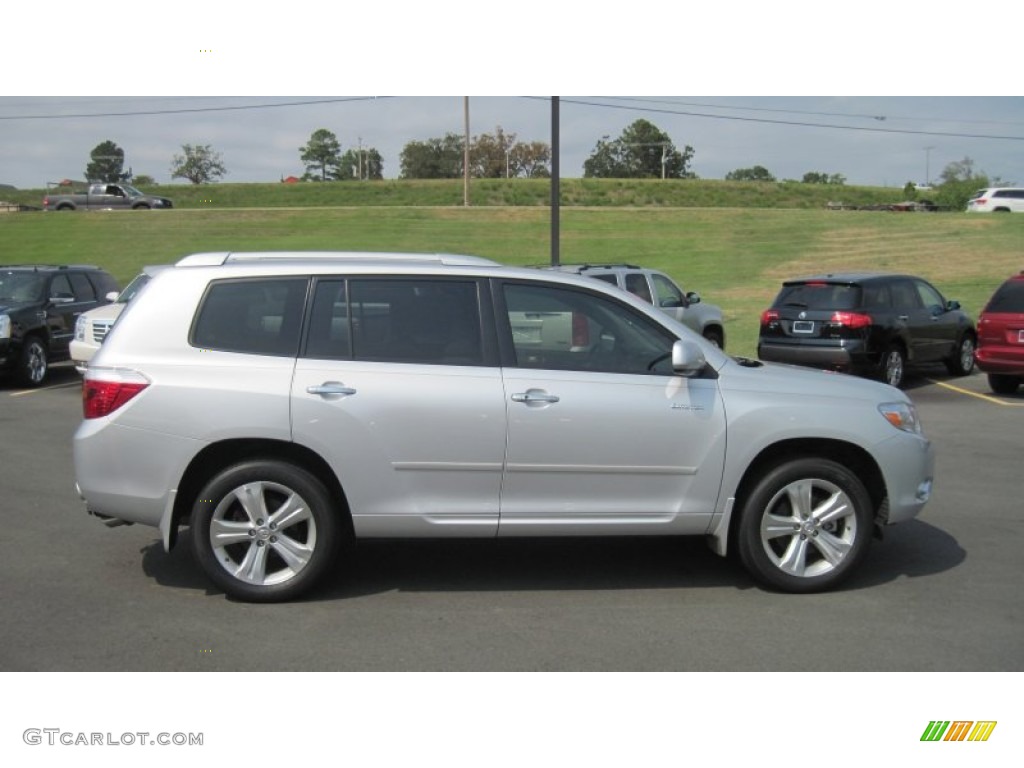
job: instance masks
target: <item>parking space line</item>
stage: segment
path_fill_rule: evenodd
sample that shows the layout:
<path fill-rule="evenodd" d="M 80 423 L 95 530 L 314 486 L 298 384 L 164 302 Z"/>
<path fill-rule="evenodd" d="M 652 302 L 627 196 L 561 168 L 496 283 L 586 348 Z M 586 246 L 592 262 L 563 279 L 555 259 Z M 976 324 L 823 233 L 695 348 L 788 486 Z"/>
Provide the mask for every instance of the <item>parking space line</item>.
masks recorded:
<path fill-rule="evenodd" d="M 9 397 L 18 397 L 37 393 L 45 391 L 81 386 L 80 382 L 70 382 L 70 383 L 55 385 L 41 388 L 20 390 L 15 392 L 9 393 Z"/>
<path fill-rule="evenodd" d="M 928 379 L 929 382 L 958 393 L 973 397 L 995 404 L 1008 407 L 1024 407 L 1024 402 L 1008 402 L 986 394 L 971 391 L 945 382 L 932 379 Z"/>

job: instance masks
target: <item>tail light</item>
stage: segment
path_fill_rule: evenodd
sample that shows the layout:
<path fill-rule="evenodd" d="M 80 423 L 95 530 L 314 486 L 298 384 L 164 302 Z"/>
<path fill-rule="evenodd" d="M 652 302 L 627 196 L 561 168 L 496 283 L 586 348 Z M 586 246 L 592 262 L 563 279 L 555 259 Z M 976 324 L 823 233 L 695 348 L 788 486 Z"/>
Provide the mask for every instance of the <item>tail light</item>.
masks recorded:
<path fill-rule="evenodd" d="M 137 372 L 116 370 L 108 371 L 101 370 L 88 374 L 83 384 L 83 413 L 85 419 L 93 419 L 107 416 L 120 408 L 149 386 L 150 382 L 146 377 Z"/>
<path fill-rule="evenodd" d="M 830 324 L 856 329 L 868 327 L 872 325 L 873 321 L 870 315 L 861 313 L 838 311 L 833 313 L 830 319 Z"/>
<path fill-rule="evenodd" d="M 768 309 L 763 312 L 761 316 L 761 325 L 766 326 L 779 323 L 779 311 L 772 309 Z"/>
<path fill-rule="evenodd" d="M 581 313 L 572 312 L 572 347 L 588 347 L 590 342 L 589 335 L 589 322 L 587 316 Z"/>
<path fill-rule="evenodd" d="M 48 207 L 50 203 L 49 204 L 49 199 L 46 195 L 43 199 L 42 204 L 44 208 L 44 209 Z"/>

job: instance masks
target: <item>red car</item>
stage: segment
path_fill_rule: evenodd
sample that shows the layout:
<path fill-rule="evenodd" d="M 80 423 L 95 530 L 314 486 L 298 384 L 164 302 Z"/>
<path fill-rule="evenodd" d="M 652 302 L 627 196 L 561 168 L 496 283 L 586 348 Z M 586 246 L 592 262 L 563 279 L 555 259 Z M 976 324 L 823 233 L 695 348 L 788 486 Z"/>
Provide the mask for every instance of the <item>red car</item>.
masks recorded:
<path fill-rule="evenodd" d="M 978 342 L 975 355 L 978 368 L 988 374 L 988 379 L 991 389 L 998 394 L 1014 394 L 1024 379 L 1024 270 L 1002 284 L 991 298 L 980 316 L 978 324 Z"/>

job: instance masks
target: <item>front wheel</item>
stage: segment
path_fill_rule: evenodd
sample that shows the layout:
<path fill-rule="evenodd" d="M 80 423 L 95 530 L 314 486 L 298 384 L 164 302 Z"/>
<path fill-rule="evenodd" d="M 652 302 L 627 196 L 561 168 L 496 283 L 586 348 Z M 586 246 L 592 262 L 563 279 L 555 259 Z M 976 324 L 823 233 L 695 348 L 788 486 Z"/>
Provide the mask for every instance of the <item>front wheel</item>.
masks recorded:
<path fill-rule="evenodd" d="M 276 460 L 254 460 L 232 466 L 218 473 L 200 493 L 192 511 L 191 526 L 193 545 L 197 558 L 209 577 L 231 597 L 250 602 L 276 602 L 294 599 L 314 586 L 334 562 L 342 531 L 329 493 L 317 478 L 297 466 Z"/>
<path fill-rule="evenodd" d="M 722 331 L 716 328 L 707 328 L 703 333 L 704 338 L 718 348 L 724 350 L 724 335 Z"/>
<path fill-rule="evenodd" d="M 738 551 L 741 562 L 754 578 L 768 587 L 791 593 L 817 592 L 834 587 L 847 577 L 866 553 L 872 531 L 873 518 L 870 498 L 862 482 L 842 465 L 828 459 L 802 458 L 783 463 L 769 470 L 756 483 L 743 505 L 738 530 Z"/>
<path fill-rule="evenodd" d="M 970 374 L 973 370 L 975 362 L 974 356 L 975 348 L 975 342 L 973 336 L 966 334 L 960 339 L 952 354 L 945 362 L 946 366 L 950 374 L 957 376 L 965 376 Z"/>

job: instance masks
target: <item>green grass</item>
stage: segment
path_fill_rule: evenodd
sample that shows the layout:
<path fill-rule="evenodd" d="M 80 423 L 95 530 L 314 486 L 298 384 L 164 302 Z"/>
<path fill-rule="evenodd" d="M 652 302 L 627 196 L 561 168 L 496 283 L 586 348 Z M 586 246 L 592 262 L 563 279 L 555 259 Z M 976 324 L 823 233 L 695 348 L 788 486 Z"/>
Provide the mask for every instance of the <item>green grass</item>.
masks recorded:
<path fill-rule="evenodd" d="M 562 263 L 626 261 L 664 270 L 685 286 L 724 308 L 730 353 L 754 355 L 759 313 L 768 306 L 784 277 L 827 271 L 875 269 L 906 272 L 926 277 L 975 316 L 1001 280 L 1024 268 L 1024 215 L 910 214 L 859 211 L 831 212 L 819 209 L 618 207 L 562 208 L 560 250 Z M 141 212 L 31 213 L 0 215 L 0 263 L 95 263 L 105 267 L 124 284 L 143 265 L 173 262 L 187 253 L 216 250 L 320 249 L 470 253 L 510 264 L 546 264 L 550 258 L 550 212 L 543 206 L 495 207 L 457 205 L 438 207 L 215 208 Z"/>

